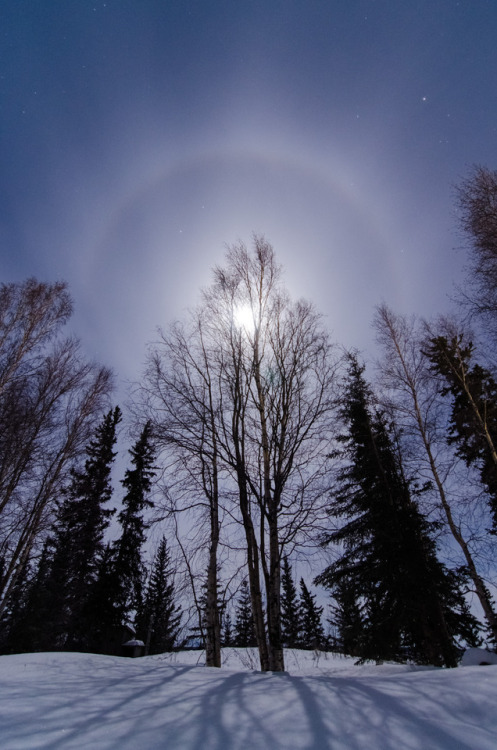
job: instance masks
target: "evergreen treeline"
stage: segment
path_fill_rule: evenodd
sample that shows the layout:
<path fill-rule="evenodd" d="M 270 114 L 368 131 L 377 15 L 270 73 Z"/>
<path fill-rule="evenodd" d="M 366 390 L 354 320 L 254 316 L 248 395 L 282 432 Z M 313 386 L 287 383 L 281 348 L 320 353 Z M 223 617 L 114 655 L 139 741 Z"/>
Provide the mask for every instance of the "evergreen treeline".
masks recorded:
<path fill-rule="evenodd" d="M 323 607 L 316 604 L 316 596 L 310 592 L 302 578 L 300 580 L 300 596 L 294 584 L 291 565 L 285 556 L 284 561 L 284 570 L 282 578 L 282 637 L 283 645 L 288 648 L 317 649 L 325 650 L 329 648 L 330 644 L 325 632 L 322 620 Z M 224 615 L 223 646 L 248 647 L 255 647 L 257 643 L 250 593 L 248 587 L 248 583 L 245 578 L 241 583 L 234 609 L 235 617 L 233 622 L 229 611 Z"/>
<path fill-rule="evenodd" d="M 453 667 L 463 646 L 484 640 L 497 645 L 497 615 L 493 595 L 497 522 L 497 364 L 493 356 L 497 334 L 497 174 L 478 167 L 459 188 L 460 223 L 469 241 L 470 272 L 460 300 L 464 316 L 427 321 L 396 314 L 381 304 L 374 319 L 379 349 L 376 377 L 367 379 L 358 355 L 337 352 L 310 302 L 290 300 L 271 245 L 256 235 L 252 253 L 242 244 L 231 247 L 190 319 L 169 329 L 152 352 L 133 408 L 142 425 L 118 494 L 112 482 L 121 411 L 108 405 L 113 383 L 110 371 L 85 360 L 76 341 L 63 335 L 73 307 L 65 285 L 28 282 L 0 286 L 0 650 L 4 653 L 56 648 L 119 654 L 125 641 L 142 642 L 144 653 L 159 653 L 177 645 L 189 597 L 178 598 L 172 550 L 163 536 L 150 566 L 145 565 L 152 494 L 158 474 L 161 478 L 161 516 L 174 519 L 184 578 L 189 580 L 198 612 L 196 639 L 205 646 L 207 665 L 220 666 L 220 644 L 258 647 L 261 669 L 284 670 L 283 648 L 336 648 L 362 659 L 403 660 Z M 330 593 L 332 638 L 323 629 L 323 609 L 302 579 L 296 587 L 288 557 L 296 547 L 313 543 L 330 553 L 329 562 L 314 580 Z M 219 578 L 222 567 L 241 563 L 243 571 L 234 606 L 226 608 L 227 583 Z"/>
<path fill-rule="evenodd" d="M 111 471 L 115 457 L 116 429 L 122 417 L 118 406 L 106 414 L 86 449 L 86 460 L 82 469 L 72 469 L 70 482 L 59 502 L 50 533 L 47 537 L 37 566 L 25 566 L 3 613 L 1 647 L 3 652 L 55 650 L 72 650 L 121 655 L 125 641 L 142 639 L 145 653 L 159 653 L 175 646 L 181 619 L 181 607 L 176 601 L 173 570 L 165 537 L 161 539 L 147 583 L 143 554 L 146 526 L 143 513 L 152 503 L 149 496 L 152 487 L 154 452 L 150 424 L 146 424 L 130 452 L 132 468 L 127 470 L 122 485 L 126 490 L 117 519 L 121 533 L 115 542 L 105 544 L 104 535 L 116 510 L 108 507 L 112 497 Z"/>

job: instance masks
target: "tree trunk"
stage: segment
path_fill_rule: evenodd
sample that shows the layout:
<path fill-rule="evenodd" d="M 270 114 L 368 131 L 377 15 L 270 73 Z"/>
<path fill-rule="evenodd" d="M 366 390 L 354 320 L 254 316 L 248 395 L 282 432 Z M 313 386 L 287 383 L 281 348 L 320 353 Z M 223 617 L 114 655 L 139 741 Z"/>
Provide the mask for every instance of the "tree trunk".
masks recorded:
<path fill-rule="evenodd" d="M 271 670 L 262 599 L 259 565 L 259 549 L 249 508 L 246 480 L 242 469 L 238 474 L 239 499 L 247 545 L 247 556 L 248 574 L 255 630 L 259 654 L 261 671 L 267 671 Z"/>
<path fill-rule="evenodd" d="M 219 539 L 219 529 L 217 507 L 211 507 L 211 540 L 209 550 L 209 559 L 207 575 L 206 603 L 205 616 L 206 638 L 206 666 L 211 667 L 221 667 L 221 652 L 220 623 L 218 601 L 218 582 L 217 559 L 217 551 Z"/>
<path fill-rule="evenodd" d="M 270 670 L 277 672 L 284 671 L 284 654 L 281 639 L 281 617 L 280 594 L 281 579 L 277 513 L 274 507 L 269 516 L 269 585 L 267 594 L 268 604 L 268 623 Z M 273 498 L 273 504 L 276 502 Z"/>

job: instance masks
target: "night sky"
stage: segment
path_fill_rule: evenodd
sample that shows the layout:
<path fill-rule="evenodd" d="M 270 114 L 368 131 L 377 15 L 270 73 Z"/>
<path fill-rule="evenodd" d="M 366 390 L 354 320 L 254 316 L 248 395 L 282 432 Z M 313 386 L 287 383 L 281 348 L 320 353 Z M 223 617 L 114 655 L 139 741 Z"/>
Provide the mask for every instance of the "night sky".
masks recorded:
<path fill-rule="evenodd" d="M 90 356 L 114 368 L 122 381 L 137 377 L 156 326 L 166 326 L 197 301 L 199 288 L 210 282 L 210 269 L 223 261 L 225 245 L 261 232 L 274 245 L 292 296 L 312 299 L 338 342 L 368 351 L 373 335 L 370 324 L 375 304 L 385 301 L 397 312 L 432 314 L 445 311 L 466 259 L 455 216 L 454 187 L 476 163 L 497 169 L 497 2 L 493 0 L 228 0 L 217 2 L 202 0 L 3 0 L 0 9 L 0 272 L 4 283 L 35 276 L 43 280 L 67 279 L 77 308 L 72 326 Z"/>

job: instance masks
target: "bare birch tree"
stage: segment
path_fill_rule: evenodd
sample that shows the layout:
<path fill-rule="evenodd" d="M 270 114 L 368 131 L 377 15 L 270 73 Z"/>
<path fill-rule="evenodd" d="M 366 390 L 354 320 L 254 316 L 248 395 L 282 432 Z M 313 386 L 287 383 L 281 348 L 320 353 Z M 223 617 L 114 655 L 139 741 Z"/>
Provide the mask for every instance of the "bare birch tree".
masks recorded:
<path fill-rule="evenodd" d="M 109 395 L 112 377 L 108 370 L 86 361 L 74 339 L 62 339 L 61 332 L 71 313 L 71 303 L 65 284 L 45 284 L 30 280 L 21 284 L 3 285 L 0 290 L 0 552 L 5 568 L 0 587 L 0 595 L 5 602 L 16 581 L 18 575 L 51 522 L 54 503 L 67 479 L 70 466 L 82 453 Z"/>
<path fill-rule="evenodd" d="M 172 512 L 190 510 L 196 506 L 202 519 L 208 517 L 208 555 L 205 596 L 206 602 L 204 618 L 207 666 L 221 667 L 221 643 L 218 585 L 218 553 L 220 533 L 219 494 L 219 478 L 220 470 L 216 420 L 219 407 L 219 393 L 203 328 L 202 314 L 198 311 L 192 315 L 188 329 L 178 323 L 167 333 L 161 332 L 159 342 L 151 349 L 146 373 L 140 392 L 141 409 L 145 408 L 159 446 L 168 453 L 166 458 L 169 489 L 168 498 L 174 497 L 165 510 Z"/>
<path fill-rule="evenodd" d="M 158 397 L 160 406 L 156 414 L 158 432 L 163 424 L 164 441 L 180 447 L 184 462 L 193 455 L 195 464 L 201 467 L 204 457 L 211 487 L 216 466 L 217 498 L 244 530 L 248 575 L 261 668 L 277 671 L 284 670 L 280 607 L 280 570 L 283 551 L 307 536 L 324 509 L 327 486 L 324 474 L 332 438 L 333 385 L 336 365 L 328 339 L 312 306 L 303 300 L 293 304 L 281 284 L 281 273 L 272 248 L 263 238 L 255 237 L 253 254 L 242 243 L 228 250 L 225 268 L 215 268 L 213 285 L 202 293 L 202 302 L 186 335 L 178 326 L 152 354 L 153 372 L 161 371 L 161 382 L 168 385 L 161 392 L 148 372 L 144 386 L 151 404 Z M 184 419 L 179 404 L 183 401 L 186 411 Z M 182 378 L 176 380 L 179 366 Z"/>
<path fill-rule="evenodd" d="M 433 482 L 440 506 L 451 534 L 462 552 L 467 569 L 491 633 L 497 640 L 497 616 L 494 610 L 491 595 L 482 577 L 478 571 L 470 543 L 466 538 L 454 512 L 450 489 L 447 480 L 453 467 L 453 458 L 448 466 L 440 457 L 442 444 L 444 454 L 447 441 L 447 419 L 441 421 L 440 408 L 440 389 L 430 370 L 430 364 L 422 350 L 423 336 L 417 322 L 395 314 L 384 304 L 377 308 L 375 323 L 379 342 L 383 350 L 383 358 L 379 363 L 380 377 L 384 390 L 388 395 L 388 406 L 394 413 L 397 421 L 408 434 L 414 434 L 424 456 L 428 472 L 425 476 Z"/>
<path fill-rule="evenodd" d="M 464 290 L 460 292 L 460 300 L 469 310 L 470 314 L 478 316 L 487 326 L 494 337 L 497 333 L 497 172 L 478 166 L 473 169 L 466 180 L 462 181 L 457 190 L 457 205 L 459 216 L 459 224 L 469 241 L 469 271 Z"/>

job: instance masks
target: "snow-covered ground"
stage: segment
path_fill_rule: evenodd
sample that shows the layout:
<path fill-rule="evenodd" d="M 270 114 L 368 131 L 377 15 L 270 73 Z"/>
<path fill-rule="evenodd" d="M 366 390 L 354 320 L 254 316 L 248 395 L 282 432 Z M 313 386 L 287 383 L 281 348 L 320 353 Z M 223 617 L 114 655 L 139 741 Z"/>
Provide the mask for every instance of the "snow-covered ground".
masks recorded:
<path fill-rule="evenodd" d="M 301 651 L 286 652 L 287 674 L 258 673 L 255 652 L 243 649 L 224 649 L 222 670 L 199 666 L 199 651 L 131 659 L 72 653 L 44 653 L 0 657 L 0 747 L 4 750 L 50 749 L 177 750 L 342 750 L 494 750 L 497 746 L 497 666 L 466 666 L 455 669 L 424 669 L 394 664 L 356 666 L 353 659 Z M 465 658 L 470 665 L 481 660 L 479 653 Z"/>

